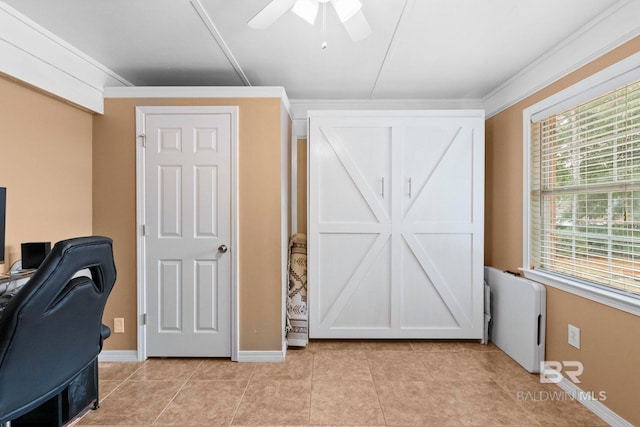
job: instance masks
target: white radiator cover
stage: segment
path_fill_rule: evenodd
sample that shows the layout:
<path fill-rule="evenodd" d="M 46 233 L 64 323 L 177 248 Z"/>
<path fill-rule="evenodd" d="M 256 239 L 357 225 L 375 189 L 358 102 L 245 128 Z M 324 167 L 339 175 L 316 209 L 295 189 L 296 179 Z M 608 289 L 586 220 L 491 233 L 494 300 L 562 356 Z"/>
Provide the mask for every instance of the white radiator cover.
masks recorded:
<path fill-rule="evenodd" d="M 541 364 L 544 360 L 545 348 L 546 298 L 546 291 L 544 286 L 536 282 L 507 273 L 492 267 L 485 267 L 485 280 L 490 289 L 492 323 L 489 340 L 506 353 L 531 373 L 539 373 Z"/>

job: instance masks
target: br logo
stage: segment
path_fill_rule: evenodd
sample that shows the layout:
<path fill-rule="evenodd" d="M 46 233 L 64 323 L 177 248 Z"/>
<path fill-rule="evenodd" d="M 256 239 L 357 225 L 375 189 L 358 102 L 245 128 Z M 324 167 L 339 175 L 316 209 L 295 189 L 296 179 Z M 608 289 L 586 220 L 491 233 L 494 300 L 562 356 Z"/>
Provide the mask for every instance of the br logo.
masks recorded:
<path fill-rule="evenodd" d="M 578 377 L 583 373 L 584 367 L 582 363 L 578 361 L 542 361 L 540 369 L 540 383 L 560 383 L 563 377 L 563 373 L 570 380 L 574 383 L 579 383 L 581 382 Z"/>

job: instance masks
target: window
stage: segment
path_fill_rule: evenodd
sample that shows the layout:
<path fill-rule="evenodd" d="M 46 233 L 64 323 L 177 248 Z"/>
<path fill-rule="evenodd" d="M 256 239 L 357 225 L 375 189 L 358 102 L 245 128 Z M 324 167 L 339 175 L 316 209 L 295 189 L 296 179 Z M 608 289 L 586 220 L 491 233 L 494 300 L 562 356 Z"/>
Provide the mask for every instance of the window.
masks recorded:
<path fill-rule="evenodd" d="M 640 297 L 640 80 L 530 124 L 530 132 L 529 227 L 529 259 L 534 268 L 570 277 L 589 284 L 604 286 Z"/>

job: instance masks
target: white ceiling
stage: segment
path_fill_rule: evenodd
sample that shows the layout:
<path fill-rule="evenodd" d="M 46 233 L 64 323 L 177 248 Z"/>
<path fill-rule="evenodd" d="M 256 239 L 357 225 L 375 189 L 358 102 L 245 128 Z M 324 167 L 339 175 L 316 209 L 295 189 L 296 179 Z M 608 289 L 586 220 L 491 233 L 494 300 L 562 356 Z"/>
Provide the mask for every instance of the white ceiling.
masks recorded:
<path fill-rule="evenodd" d="M 352 43 L 332 8 L 327 8 L 326 38 L 329 48 L 321 50 L 322 27 L 320 18 L 313 27 L 289 11 L 266 30 L 253 30 L 246 25 L 247 21 L 267 4 L 269 0 L 4 0 L 8 5 L 137 86 L 238 86 L 283 86 L 291 99 L 481 99 L 551 50 L 628 0 L 362 0 L 364 12 L 374 33 L 363 41 Z"/>

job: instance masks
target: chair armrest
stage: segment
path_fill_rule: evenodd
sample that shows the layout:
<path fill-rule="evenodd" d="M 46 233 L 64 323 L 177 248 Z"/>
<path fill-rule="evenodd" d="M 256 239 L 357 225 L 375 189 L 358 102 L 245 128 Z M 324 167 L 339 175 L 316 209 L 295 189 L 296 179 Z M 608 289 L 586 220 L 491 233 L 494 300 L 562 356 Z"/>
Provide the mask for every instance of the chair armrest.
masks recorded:
<path fill-rule="evenodd" d="M 111 329 L 107 326 L 108 325 L 102 324 L 100 334 L 101 332 L 101 341 L 103 341 L 110 337 L 111 333 Z"/>

